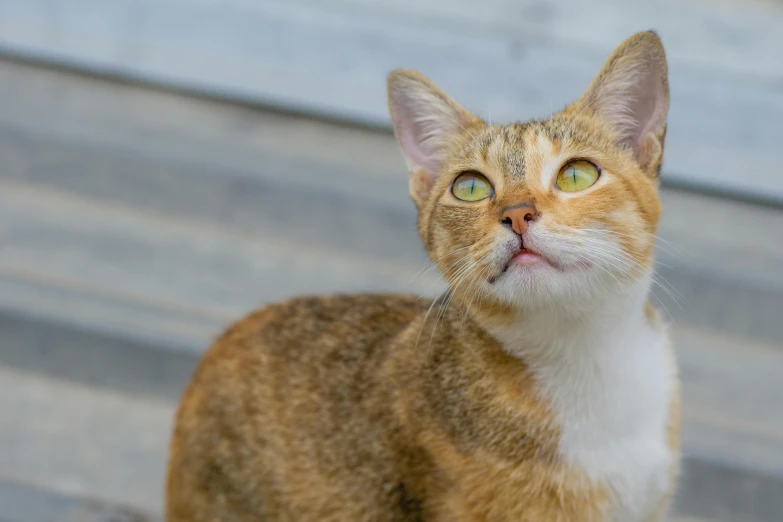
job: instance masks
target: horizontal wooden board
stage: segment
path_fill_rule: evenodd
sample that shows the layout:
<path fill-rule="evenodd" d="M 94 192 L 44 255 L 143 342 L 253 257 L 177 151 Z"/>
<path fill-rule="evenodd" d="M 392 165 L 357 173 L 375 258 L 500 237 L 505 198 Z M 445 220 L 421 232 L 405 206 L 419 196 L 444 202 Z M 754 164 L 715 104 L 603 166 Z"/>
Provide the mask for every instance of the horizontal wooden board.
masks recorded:
<path fill-rule="evenodd" d="M 772 4 L 749 2 L 716 2 L 664 0 L 632 3 L 614 0 L 587 3 L 570 0 L 552 2 L 496 0 L 486 2 L 342 1 L 325 3 L 309 0 L 252 2 L 248 1 L 117 0 L 109 3 L 81 0 L 0 1 L 0 50 L 12 54 L 65 63 L 107 74 L 118 74 L 168 85 L 357 121 L 388 126 L 383 79 L 391 69 L 403 66 L 422 70 L 477 113 L 495 121 L 545 116 L 579 95 L 614 46 L 629 34 L 652 27 L 660 31 L 671 56 L 672 105 L 666 167 L 668 181 L 783 203 L 783 161 L 776 152 L 783 139 L 783 67 L 779 58 L 783 49 L 783 10 Z"/>
<path fill-rule="evenodd" d="M 0 454 L 0 471 L 47 488 L 80 488 L 110 499 L 159 509 L 161 472 L 172 409 L 195 362 L 217 332 L 255 306 L 300 293 L 393 290 L 436 294 L 440 280 L 433 273 L 415 276 L 427 263 L 415 231 L 415 213 L 407 196 L 404 169 L 393 139 L 386 134 L 84 77 L 0 62 L 0 303 L 0 388 L 18 391 L 5 394 L 2 447 L 24 446 L 25 455 Z M 770 520 L 769 513 L 780 513 L 783 428 L 775 412 L 782 399 L 779 383 L 783 375 L 783 330 L 778 314 L 783 300 L 783 211 L 665 189 L 659 271 L 682 296 L 679 309 L 664 290 L 655 292 L 676 318 L 673 332 L 684 380 L 686 469 L 679 506 L 681 514 L 714 515 L 717 520 Z M 111 425 L 113 429 L 90 437 L 98 424 Z M 124 470 L 120 476 L 105 478 L 106 468 Z M 131 426 L 144 426 L 142 439 Z"/>
<path fill-rule="evenodd" d="M 208 223 L 228 233 L 282 241 L 293 249 L 324 249 L 370 265 L 377 259 L 417 271 L 429 262 L 416 232 L 414 207 L 408 196 L 403 161 L 390 135 L 301 118 L 297 118 L 82 77 L 0 62 L 0 178 L 36 193 L 86 199 L 95 214 L 122 209 L 186 223 Z M 660 229 L 658 284 L 654 296 L 674 320 L 783 344 L 778 308 L 783 296 L 783 213 L 775 209 L 665 189 L 663 193 L 665 210 Z M 92 226 L 89 212 L 73 222 L 74 237 L 81 237 L 78 228 Z"/>

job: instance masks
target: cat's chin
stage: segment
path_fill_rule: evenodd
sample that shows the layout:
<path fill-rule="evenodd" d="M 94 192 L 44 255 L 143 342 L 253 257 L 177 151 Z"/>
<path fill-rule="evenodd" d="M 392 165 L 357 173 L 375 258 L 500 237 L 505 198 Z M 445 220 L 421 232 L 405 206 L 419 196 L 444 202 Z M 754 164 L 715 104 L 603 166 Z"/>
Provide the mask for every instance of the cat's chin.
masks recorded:
<path fill-rule="evenodd" d="M 502 294 L 515 293 L 515 288 L 524 292 L 534 289 L 539 289 L 548 285 L 557 274 L 558 270 L 544 258 L 540 256 L 520 253 L 509 261 L 502 274 L 490 281 L 495 290 Z"/>
<path fill-rule="evenodd" d="M 530 306 L 548 306 L 553 303 L 574 298 L 582 294 L 588 295 L 592 293 L 592 278 L 587 264 L 580 262 L 563 267 L 555 264 L 543 256 L 535 256 L 519 253 L 512 258 L 502 274 L 488 282 L 493 293 L 503 301 L 517 307 L 526 308 Z"/>
<path fill-rule="evenodd" d="M 495 275 L 487 278 L 487 282 L 494 287 L 507 287 L 514 284 L 513 280 L 518 284 L 522 283 L 526 286 L 533 284 L 537 278 L 537 273 L 547 269 L 551 270 L 555 269 L 554 265 L 545 257 L 537 252 L 525 249 L 521 249 L 510 257 L 504 264 L 501 270 Z"/>

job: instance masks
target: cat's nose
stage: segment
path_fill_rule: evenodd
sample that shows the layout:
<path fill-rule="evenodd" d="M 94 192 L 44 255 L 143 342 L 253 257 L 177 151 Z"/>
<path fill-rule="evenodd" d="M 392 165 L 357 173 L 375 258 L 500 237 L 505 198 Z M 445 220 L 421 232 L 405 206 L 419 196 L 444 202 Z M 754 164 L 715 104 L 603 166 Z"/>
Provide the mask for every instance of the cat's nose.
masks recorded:
<path fill-rule="evenodd" d="M 538 217 L 538 213 L 535 207 L 532 203 L 524 203 L 507 207 L 503 210 L 501 222 L 506 225 L 510 226 L 517 234 L 522 235 L 527 231 L 528 223 Z"/>

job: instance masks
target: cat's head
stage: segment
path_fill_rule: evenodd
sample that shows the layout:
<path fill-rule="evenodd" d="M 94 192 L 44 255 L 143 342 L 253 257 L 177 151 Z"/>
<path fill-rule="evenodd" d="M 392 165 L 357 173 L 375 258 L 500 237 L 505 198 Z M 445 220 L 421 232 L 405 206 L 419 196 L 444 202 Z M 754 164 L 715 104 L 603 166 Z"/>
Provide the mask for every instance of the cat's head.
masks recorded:
<path fill-rule="evenodd" d="M 655 234 L 661 210 L 657 186 L 663 153 L 669 97 L 665 52 L 658 36 L 648 31 L 629 38 L 614 53 L 580 99 L 546 120 L 492 126 L 463 108 L 424 76 L 409 70 L 397 70 L 389 76 L 389 105 L 395 132 L 410 170 L 410 192 L 419 210 L 419 230 L 431 257 L 444 274 L 458 299 L 501 309 L 549 306 L 555 302 L 580 302 L 611 292 L 621 292 L 651 272 Z"/>

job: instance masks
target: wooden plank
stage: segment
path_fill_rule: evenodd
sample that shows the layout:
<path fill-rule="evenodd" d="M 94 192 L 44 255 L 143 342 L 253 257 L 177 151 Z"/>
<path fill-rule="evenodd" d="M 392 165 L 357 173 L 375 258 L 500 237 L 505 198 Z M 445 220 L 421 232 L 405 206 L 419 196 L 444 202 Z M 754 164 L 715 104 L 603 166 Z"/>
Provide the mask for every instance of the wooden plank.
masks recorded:
<path fill-rule="evenodd" d="M 44 316 L 66 316 L 134 336 L 141 323 L 148 335 L 171 340 L 177 345 L 200 346 L 227 324 L 260 305 L 298 294 L 370 291 L 398 291 L 436 294 L 441 280 L 432 273 L 416 276 L 428 263 L 415 264 L 349 255 L 316 244 L 298 243 L 224 227 L 203 220 L 163 215 L 13 182 L 4 181 L 0 183 L 0 297 L 0 307 L 33 311 Z M 186 343 L 176 342 L 184 331 Z"/>
<path fill-rule="evenodd" d="M 669 61 L 674 64 L 732 74 L 748 75 L 760 79 L 777 80 L 783 75 L 783 66 L 779 59 L 783 44 L 779 29 L 781 6 L 762 2 L 721 0 L 657 0 L 630 3 L 619 0 L 598 0 L 587 2 L 580 0 L 492 0 L 480 3 L 469 0 L 375 0 L 371 3 L 360 0 L 333 0 L 330 5 L 353 11 L 372 13 L 401 20 L 421 19 L 435 27 L 449 27 L 456 26 L 490 34 L 502 34 L 523 44 L 559 43 L 608 55 L 624 39 L 638 30 L 653 29 L 665 36 Z M 231 0 L 231 4 L 251 11 L 258 3 L 253 0 Z M 296 0 L 286 4 L 310 7 L 323 3 L 318 0 Z"/>
<path fill-rule="evenodd" d="M 428 262 L 415 227 L 415 210 L 408 196 L 404 168 L 394 140 L 388 135 L 301 118 L 295 118 L 218 103 L 0 62 L 0 179 L 22 183 L 30 189 L 46 189 L 95 201 L 98 215 L 106 207 L 209 223 L 229 232 L 274 238 L 289 244 L 314 246 L 373 263 L 377 259 L 422 269 Z M 783 330 L 778 313 L 783 291 L 783 213 L 779 210 L 664 189 L 664 216 L 661 224 L 658 273 L 662 285 L 654 293 L 676 321 L 749 336 L 775 343 L 783 343 Z M 61 290 L 82 304 L 77 309 L 103 309 L 103 299 Z M 137 306 L 128 304 L 120 317 L 139 312 Z M 185 328 L 171 317 L 167 320 L 171 329 Z M 90 226 L 91 217 L 80 214 Z"/>
<path fill-rule="evenodd" d="M 0 441 L 4 447 L 12 447 L 17 451 L 0 453 L 0 499 L 4 508 L 0 521 L 21 522 L 104 520 L 98 515 L 123 515 L 122 520 L 146 520 L 137 512 L 119 508 L 114 503 L 135 506 L 153 515 L 155 521 L 162 513 L 165 462 L 176 403 L 114 393 L 18 370 L 0 364 L 0 400 L 4 414 L 0 419 Z M 693 454 L 697 446 L 687 445 L 685 459 L 685 479 L 674 513 L 705 516 L 704 520 L 732 522 L 738 520 L 774 522 L 781 506 L 781 483 L 772 476 L 747 475 L 739 488 L 736 480 L 744 471 L 711 465 Z M 77 498 L 86 495 L 102 500 L 94 503 Z M 24 488 L 9 481 L 9 477 L 27 484 Z M 686 415 L 686 435 L 691 426 Z M 732 443 L 726 450 L 735 451 L 737 447 Z M 731 503 L 722 500 L 727 495 L 731 497 Z M 737 441 L 741 447 L 744 443 L 741 437 Z"/>
<path fill-rule="evenodd" d="M 22 372 L 0 365 L 0 389 L 3 414 L 0 418 L 0 468 L 0 484 L 9 479 L 59 493 L 64 496 L 91 497 L 121 505 L 130 505 L 158 517 L 162 513 L 167 447 L 171 432 L 175 407 L 173 403 L 97 390 L 79 384 Z M 41 517 L 34 522 L 101 522 L 103 518 L 88 518 L 87 503 L 67 502 L 67 498 L 57 506 L 61 518 L 52 517 L 53 513 L 41 505 L 33 506 Z M 25 521 L 22 516 L 31 514 L 23 505 L 9 506 L 4 503 L 0 517 L 15 515 L 9 522 Z M 107 519 L 136 521 L 128 511 L 129 518 Z"/>
<path fill-rule="evenodd" d="M 227 322 L 238 317 L 261 300 L 274 299 L 296 292 L 329 292 L 338 289 L 376 289 L 390 279 L 402 287 L 404 266 L 376 266 L 377 260 L 346 259 L 314 248 L 282 248 L 274 238 L 254 237 L 197 220 L 178 218 L 96 201 L 92 199 L 6 181 L 0 184 L 0 221 L 4 224 L 0 241 L 0 307 L 39 312 L 62 321 L 78 318 L 96 328 L 112 328 L 115 334 L 130 336 L 146 335 L 189 348 L 195 356 L 205 348 L 213 334 Z M 783 375 L 783 349 L 754 341 L 749 336 L 733 337 L 681 324 L 673 330 L 684 379 L 686 456 L 692 460 L 743 469 L 763 484 L 764 501 L 739 495 L 742 502 L 733 507 L 763 513 L 781 497 L 775 476 L 783 466 L 783 426 L 778 415 L 769 415 L 783 399 L 779 383 Z M 93 488 L 101 472 L 68 460 L 44 461 L 52 468 L 51 479 L 79 478 L 83 488 Z M 40 433 L 31 440 L 13 415 L 8 422 L 16 428 L 4 431 L 6 437 L 25 437 L 35 455 L 42 446 L 54 447 L 52 436 Z M 702 470 L 699 485 L 700 498 L 719 499 L 723 491 L 707 479 L 710 472 Z M 11 460 L 2 468 L 32 480 L 34 472 L 24 461 Z M 144 471 L 134 471 L 128 482 L 138 488 L 149 483 Z M 108 439 L 99 443 L 99 451 L 115 450 L 121 442 L 109 444 Z M 86 427 L 82 422 L 66 434 L 70 441 Z M 116 495 L 112 481 L 97 489 L 107 495 Z M 155 444 L 148 451 L 164 451 Z M 39 412 L 46 406 L 32 404 Z M 153 425 L 147 433 L 156 433 Z"/>
<path fill-rule="evenodd" d="M 176 347 L 195 359 L 223 326 L 259 304 L 297 293 L 390 289 L 435 293 L 439 280 L 430 274 L 411 282 L 425 262 L 416 257 L 420 253 L 395 145 L 390 137 L 341 126 L 296 119 L 88 79 L 0 65 L 0 251 L 0 308 L 120 339 L 144 337 L 161 350 Z M 780 507 L 781 429 L 779 416 L 771 415 L 779 401 L 783 354 L 779 316 L 780 302 L 783 212 L 665 190 L 666 216 L 661 228 L 663 260 L 674 268 L 665 276 L 688 297 L 697 313 L 678 312 L 674 334 L 685 382 L 686 463 L 694 471 L 685 484 L 682 512 L 700 516 L 707 505 L 724 510 L 725 520 L 760 520 Z M 115 497 L 117 485 L 78 459 L 51 460 L 61 442 L 74 449 L 91 426 L 78 409 L 64 411 L 80 420 L 62 435 L 17 420 L 19 413 L 8 416 L 7 440 L 30 440 L 29 451 L 52 468 L 41 476 L 25 461 L 8 459 L 10 472 L 45 485 L 67 480 Z M 147 466 L 165 452 L 164 423 L 151 422 L 143 470 L 132 470 L 122 494 L 137 499 L 158 484 Z M 102 464 L 134 454 L 135 442 L 119 439 L 113 445 L 101 437 L 95 451 Z M 146 368 L 159 368 L 163 358 L 148 357 L 123 366 L 133 350 L 116 349 L 117 365 L 145 382 Z M 50 404 L 30 399 L 28 383 L 8 382 L 28 395 L 10 398 L 23 410 L 48 411 L 61 400 L 58 386 Z M 104 399 L 71 394 L 65 385 L 62 394 L 67 403 L 80 402 L 106 422 Z M 25 365 L 20 346 L 0 351 L 0 364 Z M 274 200 L 302 209 L 310 227 L 302 226 Z M 58 359 L 85 357 L 89 348 L 71 349 L 60 342 Z M 345 229 L 331 224 L 357 222 L 349 238 L 341 238 Z M 371 232 L 394 247 L 369 242 Z M 127 392 L 132 387 L 119 381 L 117 387 Z M 0 338 L 12 339 L 7 328 Z"/>
<path fill-rule="evenodd" d="M 673 335 L 679 360 L 683 386 L 683 415 L 687 422 L 683 433 L 684 443 L 692 455 L 729 464 L 752 467 L 783 479 L 783 416 L 774 414 L 781 411 L 783 401 L 783 387 L 773 384 L 783 370 L 783 353 L 778 346 L 750 341 L 744 337 L 726 335 L 684 325 L 673 328 Z"/>
<path fill-rule="evenodd" d="M 420 68 L 475 111 L 495 120 L 539 117 L 573 99 L 582 90 L 615 44 L 630 33 L 653 25 L 659 29 L 670 50 L 673 99 L 666 168 L 669 181 L 783 202 L 783 163 L 776 151 L 783 137 L 783 98 L 778 87 L 783 71 L 778 57 L 783 49 L 783 36 L 775 28 L 783 24 L 783 10 L 763 5 L 664 0 L 632 5 L 609 0 L 589 5 L 571 0 L 552 3 L 500 1 L 479 4 L 438 2 L 425 6 L 409 1 L 397 5 L 387 1 L 369 8 L 352 1 L 325 4 L 306 0 L 282 2 L 182 2 L 178 0 L 120 0 L 113 2 L 46 0 L 25 3 L 0 0 L 0 47 L 7 52 L 71 63 L 105 73 L 117 73 L 161 83 L 387 126 L 383 79 L 390 69 L 401 66 Z"/>
<path fill-rule="evenodd" d="M 354 255 L 347 256 L 315 244 L 299 245 L 275 238 L 240 232 L 201 220 L 164 215 L 9 181 L 0 181 L 0 282 L 7 285 L 0 295 L 0 308 L 29 306 L 50 315 L 91 317 L 94 323 L 103 322 L 119 331 L 144 330 L 149 335 L 186 340 L 177 344 L 201 352 L 221 327 L 264 302 L 275 301 L 294 294 L 390 290 L 436 294 L 441 279 L 427 273 L 411 283 L 419 266 Z M 777 385 L 783 371 L 783 348 L 754 341 L 749 335 L 734 336 L 697 329 L 683 323 L 674 330 L 691 405 L 685 413 L 705 427 L 722 426 L 722 432 L 693 439 L 708 454 L 726 446 L 723 438 L 743 433 L 743 450 L 732 451 L 731 456 L 767 470 L 783 469 L 783 454 L 773 459 L 774 448 L 783 448 L 783 419 L 767 413 L 783 401 L 783 390 Z M 57 299 L 59 289 L 84 296 L 81 301 Z M 39 295 L 32 295 L 25 287 L 38 288 Z M 138 312 L 127 314 L 131 304 Z"/>
<path fill-rule="evenodd" d="M 0 517 L 0 522 L 153 522 L 153 519 L 142 513 L 126 507 L 104 502 L 56 492 L 26 484 L 0 479 L 0 505 L 4 507 Z"/>

